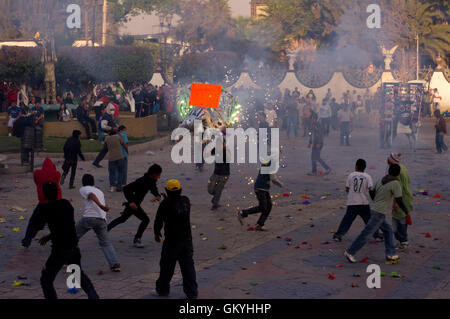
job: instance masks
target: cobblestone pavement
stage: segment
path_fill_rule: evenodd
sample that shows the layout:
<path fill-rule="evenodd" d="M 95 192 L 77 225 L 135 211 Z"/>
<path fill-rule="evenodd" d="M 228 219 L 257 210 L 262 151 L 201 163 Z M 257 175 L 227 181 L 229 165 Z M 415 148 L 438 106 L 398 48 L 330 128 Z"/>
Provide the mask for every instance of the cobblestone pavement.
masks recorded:
<path fill-rule="evenodd" d="M 450 225 L 450 159 L 448 154 L 435 155 L 432 123 L 425 123 L 416 154 L 409 150 L 406 137 L 398 136 L 391 151 L 403 153 L 403 162 L 409 170 L 413 190 L 416 194 L 414 199 L 413 226 L 409 228 L 411 247 L 400 254 L 401 260 L 397 265 L 385 265 L 383 243 L 369 244 L 358 253 L 357 258 L 361 260 L 367 257 L 367 261 L 349 265 L 342 254 L 362 228 L 362 222 L 357 220 L 348 234 L 340 244 L 330 240 L 345 211 L 346 196 L 344 186 L 347 174 L 353 169 L 356 159 L 363 158 L 368 162 L 368 172 L 375 179 L 382 178 L 386 169 L 385 159 L 390 151 L 379 149 L 378 131 L 374 129 L 358 129 L 352 133 L 352 147 L 339 147 L 338 132 L 333 131 L 326 141 L 322 157 L 334 169 L 331 175 L 324 177 L 310 177 L 305 175 L 310 169 L 310 152 L 305 138 L 287 138 L 281 131 L 282 159 L 279 175 L 286 189 L 278 189 L 273 185 L 274 206 L 267 224 L 268 232 L 257 233 L 240 226 L 235 216 L 237 210 L 256 204 L 251 181 L 257 174 L 257 166 L 249 164 L 232 165 L 232 174 L 221 199 L 223 207 L 216 212 L 211 211 L 210 197 L 206 192 L 207 181 L 214 167 L 207 165 L 202 173 L 196 172 L 192 164 L 174 165 L 170 158 L 171 144 L 155 150 L 154 155 L 138 154 L 131 156 L 129 164 L 129 182 L 141 176 L 152 162 L 160 163 L 164 170 L 159 185 L 160 191 L 168 179 L 177 178 L 181 181 L 184 192 L 191 200 L 195 259 L 201 298 L 450 298 L 450 238 L 448 230 Z M 37 201 L 36 193 L 31 174 L 0 176 L 0 217 L 6 220 L 0 224 L 0 288 L 0 298 L 43 298 L 39 282 L 40 272 L 49 254 L 50 247 L 41 247 L 35 241 L 28 250 L 20 246 L 29 218 Z M 154 242 L 152 224 L 157 207 L 150 194 L 143 206 L 152 221 L 143 238 L 145 249 L 132 248 L 132 239 L 138 224 L 134 217 L 113 230 L 110 235 L 122 266 L 122 273 L 111 273 L 94 234 L 89 232 L 81 241 L 82 266 L 91 279 L 102 298 L 157 298 L 151 295 L 159 270 L 159 258 L 161 245 Z M 112 208 L 108 219 L 120 216 L 123 193 L 108 193 L 107 161 L 103 161 L 105 168 L 97 169 L 88 162 L 80 162 L 75 185 L 80 185 L 82 173 L 95 174 L 97 184 L 105 193 L 107 204 Z M 366 266 L 377 263 L 386 274 L 382 279 L 381 289 L 369 289 L 366 285 Z M 71 200 L 76 212 L 76 221 L 82 216 L 82 201 L 77 189 L 71 191 L 66 184 L 63 188 L 63 197 Z M 60 298 L 87 298 L 83 291 L 75 296 L 67 293 L 65 274 L 62 270 L 54 282 Z M 178 266 L 173 281 L 171 298 L 184 298 Z M 18 276 L 26 277 L 27 286 L 12 287 Z M 9 211 L 14 205 L 28 209 L 23 213 Z M 304 195 L 309 196 L 310 205 L 302 205 Z M 247 222 L 253 226 L 257 217 L 251 216 Z M 401 278 L 389 277 L 392 272 L 400 274 Z M 55 159 L 59 170 L 62 164 L 61 159 Z M 419 194 L 420 189 L 427 191 L 429 196 Z M 287 198 L 282 195 L 285 191 L 291 192 Z M 440 200 L 432 197 L 436 194 L 441 194 Z M 21 228 L 15 233 L 12 228 Z"/>

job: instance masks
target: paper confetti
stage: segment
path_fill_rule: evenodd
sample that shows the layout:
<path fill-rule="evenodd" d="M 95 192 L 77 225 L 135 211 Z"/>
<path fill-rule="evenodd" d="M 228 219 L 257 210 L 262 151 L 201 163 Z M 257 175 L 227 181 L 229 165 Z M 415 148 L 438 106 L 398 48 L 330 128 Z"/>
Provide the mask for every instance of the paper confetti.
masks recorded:
<path fill-rule="evenodd" d="M 441 198 L 441 195 L 440 194 L 436 194 L 432 197 L 435 198 Z"/>
<path fill-rule="evenodd" d="M 433 269 L 440 270 L 441 268 L 439 264 L 437 264 L 433 266 Z"/>
<path fill-rule="evenodd" d="M 426 238 L 431 238 L 432 237 L 430 233 L 427 232 L 425 235 Z"/>
<path fill-rule="evenodd" d="M 311 203 L 307 200 L 306 199 L 305 201 L 301 203 L 304 205 L 308 205 Z"/>
<path fill-rule="evenodd" d="M 381 272 L 380 275 L 382 277 L 386 276 L 386 273 L 385 272 Z"/>
<path fill-rule="evenodd" d="M 218 231 L 222 231 L 223 229 L 223 227 L 218 227 L 216 228 Z"/>
<path fill-rule="evenodd" d="M 328 245 L 329 243 L 330 242 L 326 241 L 321 244 L 323 245 Z"/>
<path fill-rule="evenodd" d="M 14 280 L 13 284 L 12 285 L 13 287 L 17 287 L 25 285 L 24 284 L 23 282 Z"/>
<path fill-rule="evenodd" d="M 344 266 L 344 264 L 339 264 L 334 267 L 339 268 L 340 268 Z"/>
<path fill-rule="evenodd" d="M 258 284 L 259 283 L 251 282 L 250 281 L 250 285 L 253 286 L 257 286 Z"/>
<path fill-rule="evenodd" d="M 67 290 L 67 293 L 74 294 L 80 293 L 79 292 L 79 290 L 75 287 L 72 288 Z"/>
<path fill-rule="evenodd" d="M 400 258 L 399 258 L 395 260 L 392 260 L 386 261 L 386 264 L 390 265 L 395 264 L 397 264 L 400 260 Z"/>
<path fill-rule="evenodd" d="M 392 273 L 388 276 L 395 278 L 401 278 L 402 276 L 396 272 L 390 272 Z"/>
<path fill-rule="evenodd" d="M 17 279 L 22 280 L 27 280 L 27 277 L 19 275 L 18 274 Z"/>
<path fill-rule="evenodd" d="M 293 240 L 291 238 L 287 237 L 286 236 L 285 241 L 291 242 Z"/>
<path fill-rule="evenodd" d="M 334 273 L 331 273 L 333 274 L 328 273 L 328 279 L 333 280 L 337 277 L 334 276 Z"/>
<path fill-rule="evenodd" d="M 0 218 L 0 223 L 5 223 L 6 221 L 6 219 L 4 218 Z"/>
<path fill-rule="evenodd" d="M 223 250 L 227 249 L 227 246 L 223 245 L 218 248 L 222 250 Z"/>
<path fill-rule="evenodd" d="M 253 231 L 256 229 L 252 226 L 249 226 L 247 230 L 248 231 Z"/>
<path fill-rule="evenodd" d="M 364 257 L 366 258 L 361 259 L 361 263 L 365 263 L 368 262 L 368 257 Z"/>
<path fill-rule="evenodd" d="M 19 220 L 25 220 L 25 219 L 22 215 L 21 217 L 20 215 Z"/>
<path fill-rule="evenodd" d="M 12 230 L 15 232 L 20 232 L 20 228 L 13 228 Z"/>
<path fill-rule="evenodd" d="M 355 277 L 360 277 L 360 274 L 356 273 L 353 273 L 352 276 Z"/>

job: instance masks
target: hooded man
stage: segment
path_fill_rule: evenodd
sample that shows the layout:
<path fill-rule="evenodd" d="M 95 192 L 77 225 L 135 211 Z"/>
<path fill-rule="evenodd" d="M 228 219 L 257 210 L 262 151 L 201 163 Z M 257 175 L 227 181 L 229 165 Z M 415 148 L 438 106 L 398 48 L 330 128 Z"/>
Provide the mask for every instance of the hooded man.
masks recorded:
<path fill-rule="evenodd" d="M 164 225 L 164 240 L 161 254 L 160 267 L 160 275 L 156 283 L 156 291 L 159 296 L 168 296 L 170 292 L 170 283 L 178 260 L 183 278 L 183 289 L 188 299 L 196 299 L 198 294 L 198 289 L 196 279 L 196 275 L 193 258 L 193 248 L 190 219 L 190 203 L 189 198 L 185 196 L 181 196 L 182 189 L 179 180 L 169 180 L 166 184 L 165 188 L 167 196 L 161 203 L 158 209 L 155 220 L 154 227 L 155 241 L 160 243 L 162 238 L 161 231 Z"/>
<path fill-rule="evenodd" d="M 60 184 L 63 185 L 70 168 L 71 172 L 70 178 L 69 187 L 71 189 L 75 188 L 74 183 L 77 166 L 79 156 L 85 162 L 85 158 L 81 150 L 81 144 L 80 139 L 81 131 L 77 130 L 74 130 L 71 138 L 67 139 L 64 146 L 64 156 L 65 160 L 62 168 L 63 170 L 63 174 L 61 179 Z"/>
<path fill-rule="evenodd" d="M 47 157 L 43 162 L 42 169 L 34 171 L 34 182 L 35 182 L 38 195 L 39 202 L 34 211 L 29 221 L 24 239 L 22 241 L 22 245 L 27 248 L 31 245 L 31 241 L 37 234 L 38 230 L 34 229 L 32 225 L 36 215 L 37 215 L 40 205 L 48 203 L 48 201 L 43 192 L 43 185 L 48 182 L 52 182 L 58 185 L 58 190 L 57 199 L 62 199 L 61 190 L 59 184 L 61 176 L 51 159 Z"/>

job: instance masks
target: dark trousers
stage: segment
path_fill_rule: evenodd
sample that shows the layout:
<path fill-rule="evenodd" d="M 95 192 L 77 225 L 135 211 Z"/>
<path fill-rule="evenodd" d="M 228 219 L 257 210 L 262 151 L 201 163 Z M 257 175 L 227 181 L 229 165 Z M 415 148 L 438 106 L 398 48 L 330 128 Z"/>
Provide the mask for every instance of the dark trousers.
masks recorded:
<path fill-rule="evenodd" d="M 407 231 L 408 226 L 406 223 L 405 219 L 401 219 L 401 220 L 394 218 L 392 218 L 392 226 L 394 234 L 395 239 L 396 239 L 401 243 L 403 243 L 408 242 L 408 238 Z"/>
<path fill-rule="evenodd" d="M 213 205 L 218 205 L 224 188 L 226 183 L 227 183 L 229 176 L 221 176 L 213 174 L 210 178 L 208 182 L 208 194 L 213 195 L 212 202 Z"/>
<path fill-rule="evenodd" d="M 139 206 L 138 205 L 138 210 L 132 210 L 129 206 L 127 202 L 125 205 L 125 209 L 121 214 L 121 216 L 117 218 L 108 224 L 108 231 L 109 231 L 118 225 L 123 223 L 125 222 L 133 215 L 138 218 L 141 222 L 138 228 L 137 232 L 134 239 L 138 239 L 142 238 L 143 234 L 147 227 L 150 222 L 150 220 L 148 216 L 143 209 Z"/>
<path fill-rule="evenodd" d="M 69 185 L 73 187 L 76 173 L 77 165 L 77 161 L 71 161 L 65 160 L 62 167 L 63 173 L 61 178 L 63 181 L 66 177 L 69 171 L 69 168 L 71 171 L 70 176 L 70 180 Z"/>
<path fill-rule="evenodd" d="M 269 216 L 270 213 L 272 208 L 272 203 L 269 191 L 254 190 L 257 197 L 259 205 L 255 207 L 245 210 L 242 211 L 242 213 L 243 217 L 247 217 L 252 214 L 261 213 L 261 215 L 257 222 L 258 225 L 263 226 L 264 226 L 265 222 Z"/>
<path fill-rule="evenodd" d="M 436 146 L 436 148 L 438 153 L 442 153 L 442 151 L 447 151 L 448 149 L 448 148 L 444 141 L 444 134 L 442 133 L 438 133 L 437 131 L 435 140 Z"/>
<path fill-rule="evenodd" d="M 135 106 L 135 117 L 138 118 L 142 117 L 142 115 L 143 103 L 141 102 L 137 102 Z"/>
<path fill-rule="evenodd" d="M 360 216 L 363 220 L 366 225 L 371 217 L 370 205 L 353 205 L 351 206 L 347 206 L 347 210 L 345 215 L 342 220 L 337 231 L 333 237 L 336 238 L 341 238 L 347 233 L 357 216 Z"/>
<path fill-rule="evenodd" d="M 35 237 L 39 230 L 33 227 L 34 223 L 35 217 L 38 213 L 40 208 L 40 202 L 35 208 L 29 220 L 25 236 L 22 240 L 22 244 L 25 248 L 30 246 L 32 241 Z"/>
<path fill-rule="evenodd" d="M 53 249 L 48 259 L 42 272 L 40 281 L 44 296 L 47 299 L 57 299 L 57 295 L 53 283 L 57 275 L 64 265 L 69 265 L 74 264 L 79 265 L 81 269 L 81 256 L 79 248 L 77 247 L 69 250 L 59 250 Z M 92 283 L 86 274 L 81 270 L 81 273 L 80 284 L 82 288 L 87 294 L 89 299 L 100 299 Z"/>
<path fill-rule="evenodd" d="M 160 275 L 156 282 L 156 291 L 161 295 L 168 295 L 170 292 L 170 282 L 173 276 L 177 260 L 179 264 L 183 280 L 183 288 L 184 292 L 188 298 L 196 298 L 198 295 L 198 288 L 196 280 L 196 275 L 193 258 L 193 251 L 192 242 L 182 243 L 170 243 L 165 241 L 162 248 L 160 264 Z"/>
<path fill-rule="evenodd" d="M 93 163 L 98 165 L 104 158 L 108 152 L 108 149 L 106 143 L 105 143 L 103 148 L 99 153 Z"/>
<path fill-rule="evenodd" d="M 84 119 L 79 119 L 79 121 L 83 126 L 85 129 L 87 138 L 90 139 L 91 137 L 91 133 L 89 125 L 89 123 L 92 128 L 92 133 L 97 133 L 96 121 L 90 118 L 82 118 Z"/>
<path fill-rule="evenodd" d="M 350 144 L 349 140 L 350 132 L 350 122 L 341 122 L 340 127 L 340 144 L 341 146 L 344 145 L 344 141 L 348 147 Z"/>
<path fill-rule="evenodd" d="M 390 148 L 391 146 L 391 137 L 392 131 L 391 133 L 392 127 L 391 122 L 389 122 L 383 121 L 380 128 L 380 140 L 381 148 Z"/>
<path fill-rule="evenodd" d="M 323 146 L 321 146 L 318 148 L 316 148 L 316 145 L 313 145 L 311 158 L 312 160 L 312 172 L 315 173 L 317 172 L 317 162 L 321 164 L 321 165 L 325 170 L 329 170 L 330 169 L 328 165 L 321 159 L 321 153 Z"/>

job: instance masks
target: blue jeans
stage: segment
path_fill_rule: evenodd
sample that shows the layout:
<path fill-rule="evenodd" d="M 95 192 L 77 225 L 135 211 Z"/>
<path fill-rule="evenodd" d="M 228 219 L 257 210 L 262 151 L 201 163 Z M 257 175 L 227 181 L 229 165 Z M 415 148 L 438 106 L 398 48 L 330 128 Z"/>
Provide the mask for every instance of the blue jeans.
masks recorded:
<path fill-rule="evenodd" d="M 84 235 L 90 230 L 93 229 L 96 234 L 99 241 L 100 246 L 108 262 L 110 267 L 118 263 L 114 248 L 109 240 L 106 220 L 101 218 L 97 218 L 83 217 L 76 225 L 76 232 L 79 239 Z"/>
<path fill-rule="evenodd" d="M 341 122 L 340 129 L 340 144 L 343 145 L 344 145 L 344 141 L 345 139 L 346 145 L 349 145 L 350 127 L 350 122 Z"/>
<path fill-rule="evenodd" d="M 332 238 L 337 238 L 341 239 L 348 231 L 352 225 L 357 216 L 360 216 L 363 220 L 364 223 L 366 226 L 370 219 L 371 215 L 370 205 L 351 205 L 348 206 L 345 214 L 341 222 L 337 231 Z M 372 235 L 375 239 L 379 237 L 382 238 L 377 229 L 377 231 Z"/>
<path fill-rule="evenodd" d="M 294 129 L 294 133 L 297 138 L 298 136 L 298 123 L 297 118 L 288 117 L 287 120 L 287 134 L 288 138 L 290 135 L 290 133 L 291 123 Z"/>
<path fill-rule="evenodd" d="M 114 161 L 109 161 L 108 165 L 109 175 L 110 186 L 116 186 L 118 190 L 122 190 L 122 186 L 121 184 L 123 180 L 124 163 L 124 159 L 122 157 L 122 159 Z"/>
<path fill-rule="evenodd" d="M 125 157 L 124 160 L 122 180 L 122 186 L 128 185 L 127 184 L 127 177 L 128 161 L 128 157 Z"/>
<path fill-rule="evenodd" d="M 448 149 L 444 141 L 444 134 L 442 133 L 436 133 L 436 148 L 438 153 L 442 153 L 442 151 L 447 151 Z"/>
<path fill-rule="evenodd" d="M 401 243 L 403 243 L 408 242 L 407 229 L 408 225 L 406 223 L 405 219 L 398 219 L 392 218 L 392 226 L 395 239 L 396 239 Z"/>
<path fill-rule="evenodd" d="M 369 241 L 370 236 L 372 236 L 378 229 L 382 230 L 384 236 L 385 250 L 386 255 L 394 255 L 396 251 L 393 240 L 393 233 L 391 225 L 386 221 L 386 215 L 372 210 L 370 219 L 364 229 L 360 234 L 355 240 L 347 251 L 349 254 L 354 255 Z"/>

